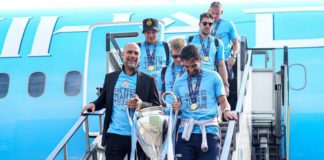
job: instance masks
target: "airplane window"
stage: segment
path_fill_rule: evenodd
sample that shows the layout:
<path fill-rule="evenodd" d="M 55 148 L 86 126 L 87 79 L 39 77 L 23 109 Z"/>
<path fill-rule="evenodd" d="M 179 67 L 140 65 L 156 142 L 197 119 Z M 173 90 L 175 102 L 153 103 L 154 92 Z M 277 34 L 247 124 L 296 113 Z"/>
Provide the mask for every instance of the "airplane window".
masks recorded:
<path fill-rule="evenodd" d="M 75 96 L 79 93 L 81 89 L 82 77 L 80 72 L 76 71 L 71 71 L 66 74 L 65 81 L 64 90 L 66 95 L 71 96 Z"/>
<path fill-rule="evenodd" d="M 41 96 L 44 92 L 45 84 L 45 77 L 44 73 L 40 72 L 36 72 L 32 74 L 31 75 L 29 79 L 28 92 L 31 97 L 37 97 Z"/>
<path fill-rule="evenodd" d="M 6 96 L 8 92 L 9 84 L 9 78 L 8 74 L 4 73 L 0 73 L 0 98 L 2 98 Z"/>

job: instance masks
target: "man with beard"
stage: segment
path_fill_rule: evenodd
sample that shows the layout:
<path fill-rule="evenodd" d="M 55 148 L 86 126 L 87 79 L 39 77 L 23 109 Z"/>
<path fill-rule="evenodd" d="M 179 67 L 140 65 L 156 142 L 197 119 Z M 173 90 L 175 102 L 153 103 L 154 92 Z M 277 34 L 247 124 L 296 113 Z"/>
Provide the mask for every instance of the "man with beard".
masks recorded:
<path fill-rule="evenodd" d="M 137 70 L 140 57 L 140 49 L 136 43 L 127 43 L 122 54 L 123 60 L 123 65 L 122 70 L 106 74 L 103 89 L 100 96 L 94 101 L 83 107 L 81 113 L 89 109 L 92 111 L 99 110 L 106 107 L 106 114 L 104 122 L 104 126 L 102 140 L 102 145 L 106 147 L 105 155 L 107 160 L 123 160 L 126 154 L 130 155 L 131 149 L 131 127 L 128 118 L 128 114 L 127 110 L 130 109 L 131 116 L 135 109 L 139 110 L 139 109 L 152 106 L 152 105 L 156 106 L 160 105 L 155 79 L 151 76 Z M 140 150 L 139 156 L 142 157 L 144 153 Z M 140 148 L 138 144 L 137 146 L 138 150 Z"/>
<path fill-rule="evenodd" d="M 228 79 L 230 86 L 230 94 L 228 98 L 229 101 L 233 110 L 234 110 L 236 106 L 237 96 L 237 78 L 236 71 L 237 69 L 236 58 L 239 52 L 240 47 L 238 41 L 239 37 L 234 24 L 230 21 L 220 18 L 223 14 L 222 4 L 216 1 L 211 3 L 209 11 L 212 15 L 214 19 L 214 23 L 213 25 L 211 34 L 216 37 L 222 40 L 224 44 L 225 49 L 224 50 L 225 61 L 228 73 Z"/>
<path fill-rule="evenodd" d="M 153 18 L 148 18 L 143 20 L 143 33 L 145 37 L 145 41 L 137 44 L 141 47 L 140 48 L 142 55 L 140 58 L 139 70 L 146 73 L 150 74 L 157 78 L 160 71 L 162 67 L 168 66 L 169 63 L 170 65 L 170 53 L 168 44 L 166 42 L 158 40 L 158 34 L 159 30 L 158 25 L 158 20 Z"/>
<path fill-rule="evenodd" d="M 218 102 L 225 119 L 230 120 L 237 119 L 237 115 L 230 112 L 230 106 L 226 98 L 223 83 L 218 73 L 207 69 L 203 69 L 200 65 L 202 59 L 198 49 L 193 45 L 188 45 L 182 49 L 181 56 L 186 73 L 177 79 L 174 84 L 173 91 L 180 100 L 173 102 L 172 107 L 175 110 L 180 110 L 182 115 L 179 129 L 178 140 L 176 144 L 176 159 L 181 160 L 192 160 L 196 159 L 203 160 L 218 160 L 220 155 L 220 130 L 217 123 L 218 109 Z"/>
<path fill-rule="evenodd" d="M 223 81 L 225 87 L 226 95 L 230 94 L 229 93 L 229 88 L 228 79 L 225 62 L 224 59 L 224 46 L 222 41 L 212 36 L 211 37 L 211 32 L 212 26 L 214 21 L 212 16 L 210 13 L 206 12 L 207 13 L 202 13 L 200 16 L 199 26 L 200 30 L 198 34 L 190 36 L 187 39 L 187 43 L 195 45 L 199 50 L 201 52 L 199 52 L 202 58 L 202 64 L 201 62 L 202 67 L 211 70 L 217 70 L 221 77 Z"/>

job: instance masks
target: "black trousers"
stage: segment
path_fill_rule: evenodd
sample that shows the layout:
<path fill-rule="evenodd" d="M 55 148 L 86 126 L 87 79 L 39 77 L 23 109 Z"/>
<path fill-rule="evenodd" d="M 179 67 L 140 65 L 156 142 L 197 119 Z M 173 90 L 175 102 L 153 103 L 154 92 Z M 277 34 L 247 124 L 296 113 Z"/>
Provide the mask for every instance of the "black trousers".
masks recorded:
<path fill-rule="evenodd" d="M 228 97 L 227 98 L 228 101 L 231 106 L 231 110 L 235 110 L 236 109 L 237 97 L 237 63 L 235 63 L 235 65 L 231 68 L 233 69 L 229 69 L 228 67 L 227 62 L 226 60 L 226 65 L 228 73 L 228 75 L 234 74 L 232 76 L 232 77 L 231 79 L 229 75 L 228 77 L 229 77 L 228 81 L 230 86 L 229 85 L 229 90 L 230 92 Z"/>
<path fill-rule="evenodd" d="M 130 160 L 131 148 L 131 136 L 127 136 L 111 133 L 106 133 L 106 151 L 105 149 L 106 160 L 124 160 L 124 158 L 126 155 L 127 153 L 128 157 L 127 159 Z M 138 143 L 137 143 L 136 149 L 137 147 L 137 156 L 139 160 L 143 160 L 147 159 L 147 158 L 144 152 Z"/>

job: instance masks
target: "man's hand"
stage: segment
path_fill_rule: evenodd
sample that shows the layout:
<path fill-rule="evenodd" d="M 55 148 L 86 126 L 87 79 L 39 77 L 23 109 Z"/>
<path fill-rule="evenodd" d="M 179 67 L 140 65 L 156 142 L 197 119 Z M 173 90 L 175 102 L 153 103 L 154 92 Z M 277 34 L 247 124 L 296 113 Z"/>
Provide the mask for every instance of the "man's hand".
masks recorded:
<path fill-rule="evenodd" d="M 91 112 L 94 112 L 95 110 L 95 104 L 93 103 L 89 103 L 91 104 L 88 104 L 82 108 L 81 113 L 81 115 L 83 115 L 85 111 L 89 110 L 90 108 Z"/>
<path fill-rule="evenodd" d="M 180 111 L 181 109 L 181 105 L 180 98 L 176 98 L 178 99 L 176 100 L 172 103 L 172 107 L 174 111 Z"/>
<path fill-rule="evenodd" d="M 231 56 L 228 60 L 228 68 L 232 68 L 235 64 L 236 62 L 236 58 L 232 57 Z"/>
<path fill-rule="evenodd" d="M 224 118 L 227 120 L 237 120 L 237 114 L 235 113 L 229 112 L 231 111 L 228 110 L 224 111 L 223 115 L 224 113 Z"/>
<path fill-rule="evenodd" d="M 142 101 L 138 96 L 136 93 L 134 96 L 134 98 L 128 99 L 126 102 L 126 106 L 127 104 L 128 108 L 133 109 L 140 110 L 141 108 Z"/>

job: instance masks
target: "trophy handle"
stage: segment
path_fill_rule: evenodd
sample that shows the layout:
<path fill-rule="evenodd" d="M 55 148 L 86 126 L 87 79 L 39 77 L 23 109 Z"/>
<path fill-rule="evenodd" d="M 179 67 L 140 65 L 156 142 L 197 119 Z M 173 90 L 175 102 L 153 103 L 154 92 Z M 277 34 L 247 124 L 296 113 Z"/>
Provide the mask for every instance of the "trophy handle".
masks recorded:
<path fill-rule="evenodd" d="M 175 134 L 176 129 L 175 129 L 178 117 L 178 110 L 175 110 L 175 114 L 173 124 L 172 123 L 172 108 L 171 104 L 167 103 L 165 99 L 165 96 L 168 94 L 170 94 L 174 100 L 175 101 L 177 101 L 177 98 L 173 92 L 164 92 L 161 97 L 163 98 L 161 98 L 163 102 L 163 103 L 167 105 L 170 109 L 169 116 L 170 121 L 169 126 L 171 126 L 168 131 L 168 152 L 168 159 L 174 159 L 174 155 L 175 137 L 176 132 Z M 172 139 L 173 136 L 173 141 Z"/>
<path fill-rule="evenodd" d="M 172 92 L 166 91 L 168 92 L 164 92 L 161 97 L 162 97 L 163 104 L 164 102 L 166 105 L 170 105 L 171 107 L 171 104 L 169 104 L 166 102 L 164 97 L 166 96 L 164 95 L 170 94 L 174 100 L 175 102 L 177 99 L 177 98 L 173 92 Z"/>
<path fill-rule="evenodd" d="M 136 159 L 135 155 L 136 147 L 137 138 L 136 133 L 136 126 L 135 124 L 138 116 L 138 112 L 139 111 L 135 110 L 133 120 L 130 116 L 130 112 L 128 108 L 127 110 L 127 114 L 128 118 L 131 128 L 131 152 L 129 156 L 130 156 L 130 160 L 134 160 Z"/>
<path fill-rule="evenodd" d="M 174 100 L 175 101 L 177 101 L 177 98 L 173 92 L 166 91 L 168 92 L 164 92 L 161 97 L 162 98 L 162 102 L 172 109 L 172 108 L 171 104 L 167 103 L 165 99 L 165 96 L 168 94 L 170 94 Z M 174 128 L 176 125 L 178 114 L 178 110 L 175 110 L 175 118 L 173 126 Z"/>
<path fill-rule="evenodd" d="M 131 117 L 130 116 L 130 112 L 128 107 L 127 110 L 127 117 L 131 127 L 133 126 L 133 121 Z"/>

